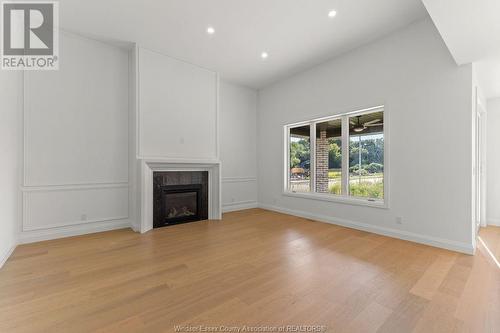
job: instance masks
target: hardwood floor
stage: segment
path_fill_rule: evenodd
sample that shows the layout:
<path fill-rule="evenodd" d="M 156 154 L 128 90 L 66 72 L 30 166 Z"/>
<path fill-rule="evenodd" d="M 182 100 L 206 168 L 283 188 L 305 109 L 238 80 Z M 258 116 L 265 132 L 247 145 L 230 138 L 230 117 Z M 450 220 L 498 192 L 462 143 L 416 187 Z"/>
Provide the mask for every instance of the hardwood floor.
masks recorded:
<path fill-rule="evenodd" d="M 127 229 L 19 246 L 0 272 L 0 332 L 174 332 L 174 325 L 239 326 L 324 325 L 329 332 L 500 332 L 500 270 L 483 245 L 479 245 L 476 256 L 470 256 L 350 229 L 257 209 L 225 214 L 223 221 L 208 221 L 158 229 L 142 235 Z M 496 258 L 500 258 L 500 227 L 489 227 L 481 231 L 481 238 Z"/>

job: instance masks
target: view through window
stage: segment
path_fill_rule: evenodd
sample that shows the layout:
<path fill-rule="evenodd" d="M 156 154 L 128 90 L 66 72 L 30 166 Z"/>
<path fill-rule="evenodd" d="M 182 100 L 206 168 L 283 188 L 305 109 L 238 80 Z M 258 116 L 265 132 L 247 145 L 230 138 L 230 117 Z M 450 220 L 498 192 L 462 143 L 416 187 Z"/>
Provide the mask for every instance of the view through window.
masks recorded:
<path fill-rule="evenodd" d="M 328 193 L 340 195 L 342 186 L 342 119 L 333 119 L 328 121 L 322 122 L 316 124 L 316 149 L 315 154 L 316 178 L 316 192 L 321 193 Z"/>
<path fill-rule="evenodd" d="M 289 154 L 290 158 L 289 165 L 289 190 L 296 192 L 310 192 L 311 187 L 310 156 L 311 152 L 310 145 L 310 125 L 296 127 L 290 129 Z"/>
<path fill-rule="evenodd" d="M 384 111 L 381 106 L 368 111 L 364 111 L 315 120 L 300 125 L 287 127 L 287 138 L 288 156 L 287 167 L 288 173 L 287 182 L 287 189 L 292 192 L 315 193 L 380 201 L 384 201 Z"/>
<path fill-rule="evenodd" d="M 364 197 L 378 199 L 384 199 L 384 145 L 383 122 L 383 112 L 378 112 L 350 117 L 349 122 L 351 126 L 349 134 L 349 195 L 356 197 Z"/>

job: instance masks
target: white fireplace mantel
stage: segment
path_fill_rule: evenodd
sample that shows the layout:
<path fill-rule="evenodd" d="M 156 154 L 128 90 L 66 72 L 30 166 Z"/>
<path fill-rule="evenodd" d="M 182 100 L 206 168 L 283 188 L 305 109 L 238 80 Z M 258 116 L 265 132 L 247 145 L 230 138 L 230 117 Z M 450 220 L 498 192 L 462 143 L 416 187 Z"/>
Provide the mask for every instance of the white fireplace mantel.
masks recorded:
<path fill-rule="evenodd" d="M 140 159 L 140 168 L 141 184 L 139 193 L 140 199 L 140 224 L 139 229 L 141 233 L 147 232 L 153 228 L 153 172 L 158 171 L 208 171 L 209 200 L 208 207 L 208 213 L 209 219 L 221 219 L 222 214 L 221 205 L 221 192 L 220 161 L 216 160 L 183 160 L 161 159 Z"/>

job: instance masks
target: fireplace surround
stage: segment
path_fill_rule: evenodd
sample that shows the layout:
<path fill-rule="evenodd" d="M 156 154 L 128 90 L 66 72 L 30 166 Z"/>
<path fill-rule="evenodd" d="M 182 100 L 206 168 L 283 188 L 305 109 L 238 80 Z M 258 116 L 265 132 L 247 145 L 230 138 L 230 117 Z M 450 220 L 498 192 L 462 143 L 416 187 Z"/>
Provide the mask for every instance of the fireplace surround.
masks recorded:
<path fill-rule="evenodd" d="M 153 219 L 154 214 L 153 210 L 154 202 L 153 198 L 154 188 L 154 179 L 153 175 L 155 172 L 204 171 L 208 172 L 208 219 L 213 220 L 220 220 L 222 216 L 220 185 L 220 161 L 216 160 L 200 160 L 178 159 L 163 159 L 150 158 L 139 160 L 139 171 L 140 180 L 139 184 L 140 188 L 138 200 L 139 200 L 139 222 L 133 229 L 143 233 L 153 229 Z"/>

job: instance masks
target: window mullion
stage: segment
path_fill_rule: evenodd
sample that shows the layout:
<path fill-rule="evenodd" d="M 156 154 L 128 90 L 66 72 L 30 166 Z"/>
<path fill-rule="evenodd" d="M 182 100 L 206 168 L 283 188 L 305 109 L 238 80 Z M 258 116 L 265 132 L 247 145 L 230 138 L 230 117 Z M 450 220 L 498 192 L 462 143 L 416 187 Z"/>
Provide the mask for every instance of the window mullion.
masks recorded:
<path fill-rule="evenodd" d="M 284 156 L 285 162 L 285 191 L 291 190 L 290 185 L 290 170 L 291 166 L 290 159 L 290 127 L 286 127 L 284 135 L 285 135 L 285 152 Z"/>
<path fill-rule="evenodd" d="M 315 160 L 316 154 L 316 122 L 315 124 L 314 122 L 310 124 L 310 175 L 311 179 L 310 180 L 311 192 L 316 192 L 316 158 Z"/>
<path fill-rule="evenodd" d="M 349 192 L 348 193 L 349 177 L 349 116 L 342 116 L 342 148 L 341 146 L 342 153 L 342 159 L 341 188 L 341 195 L 348 196 Z"/>

